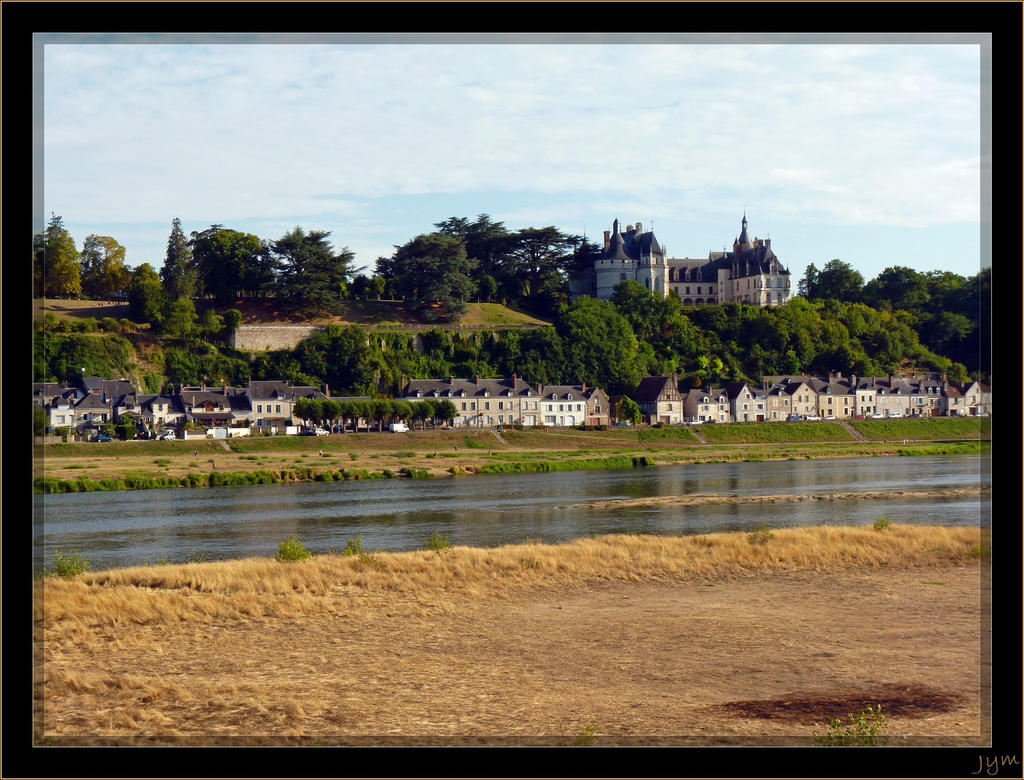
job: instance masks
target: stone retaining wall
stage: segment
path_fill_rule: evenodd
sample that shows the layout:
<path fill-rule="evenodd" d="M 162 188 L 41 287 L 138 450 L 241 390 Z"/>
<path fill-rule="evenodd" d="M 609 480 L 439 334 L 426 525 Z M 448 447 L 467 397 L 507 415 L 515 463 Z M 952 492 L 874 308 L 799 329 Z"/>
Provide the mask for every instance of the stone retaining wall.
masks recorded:
<path fill-rule="evenodd" d="M 305 325 L 240 325 L 229 341 L 230 345 L 235 348 L 250 351 L 267 351 L 293 348 L 301 341 L 316 331 L 323 330 L 323 326 Z"/>

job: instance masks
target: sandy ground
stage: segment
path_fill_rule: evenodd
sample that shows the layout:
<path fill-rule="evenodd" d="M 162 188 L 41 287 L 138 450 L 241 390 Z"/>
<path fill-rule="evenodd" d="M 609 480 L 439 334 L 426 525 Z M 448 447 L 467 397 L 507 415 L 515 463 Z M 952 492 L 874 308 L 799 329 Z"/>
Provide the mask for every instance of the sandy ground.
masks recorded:
<path fill-rule="evenodd" d="M 212 737 L 250 737 L 261 743 L 280 742 L 282 737 L 315 738 L 315 744 L 731 744 L 809 744 L 814 734 L 826 732 L 828 719 L 881 704 L 892 741 L 982 745 L 986 729 L 981 710 L 981 577 L 977 565 L 898 570 L 861 568 L 839 572 L 782 573 L 708 582 L 602 584 L 596 587 L 536 589 L 513 599 L 492 599 L 447 592 L 442 610 L 388 593 L 374 593 L 357 609 L 310 617 L 245 619 L 222 625 L 109 626 L 87 649 L 73 641 L 45 644 L 46 676 L 72 682 L 44 705 L 44 739 L 101 734 L 122 745 L 136 734 L 195 745 Z"/>

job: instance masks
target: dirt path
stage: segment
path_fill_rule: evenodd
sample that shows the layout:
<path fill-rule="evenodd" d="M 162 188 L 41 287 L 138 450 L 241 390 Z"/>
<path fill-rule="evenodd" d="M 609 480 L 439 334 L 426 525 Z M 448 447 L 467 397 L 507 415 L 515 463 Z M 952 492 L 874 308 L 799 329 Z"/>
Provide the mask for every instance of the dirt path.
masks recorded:
<path fill-rule="evenodd" d="M 761 743 L 808 744 L 815 732 L 824 733 L 828 720 L 878 703 L 889 717 L 889 735 L 942 736 L 942 744 L 982 744 L 980 641 L 980 577 L 977 565 L 903 570 L 875 569 L 777 574 L 711 582 L 622 583 L 572 589 L 545 588 L 514 599 L 485 599 L 457 595 L 442 610 L 396 595 L 374 594 L 362 608 L 298 619 L 253 618 L 224 625 L 123 625 L 105 628 L 100 645 L 70 641 L 46 644 L 46 672 L 52 692 L 45 707 L 45 735 L 106 735 L 123 742 L 140 733 L 195 744 L 202 738 L 251 736 L 261 743 L 278 743 L 283 736 L 316 738 L 321 744 L 491 742 L 629 744 L 717 744 L 746 739 Z"/>

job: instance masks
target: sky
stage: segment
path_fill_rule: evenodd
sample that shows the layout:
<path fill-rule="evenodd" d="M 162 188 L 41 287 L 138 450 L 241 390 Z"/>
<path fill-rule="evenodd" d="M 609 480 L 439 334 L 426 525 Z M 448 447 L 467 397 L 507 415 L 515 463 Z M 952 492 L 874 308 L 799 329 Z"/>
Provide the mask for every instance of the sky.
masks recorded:
<path fill-rule="evenodd" d="M 752 236 L 771 237 L 774 252 L 796 277 L 837 257 L 870 279 L 893 265 L 971 275 L 990 264 L 987 197 L 989 154 L 987 38 L 980 35 L 786 37 L 665 34 L 616 36 L 190 36 L 50 35 L 38 38 L 36 65 L 43 77 L 35 115 L 34 233 L 59 214 L 80 250 L 87 235 L 110 235 L 126 248 L 126 262 L 161 267 L 175 216 L 187 234 L 217 224 L 274 241 L 295 227 L 329 231 L 333 247 L 353 250 L 357 266 L 373 270 L 377 259 L 450 217 L 490 216 L 510 230 L 551 225 L 600 243 L 614 219 L 652 229 L 670 257 L 699 258 L 732 245 L 745 213 Z"/>

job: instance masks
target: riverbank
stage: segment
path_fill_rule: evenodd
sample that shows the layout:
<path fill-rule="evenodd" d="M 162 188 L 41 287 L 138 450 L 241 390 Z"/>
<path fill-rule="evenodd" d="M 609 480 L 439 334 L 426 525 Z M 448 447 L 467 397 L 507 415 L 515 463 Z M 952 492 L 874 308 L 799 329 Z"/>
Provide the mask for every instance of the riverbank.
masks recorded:
<path fill-rule="evenodd" d="M 503 474 L 603 468 L 629 468 L 676 464 L 840 458 L 976 454 L 990 449 L 989 434 L 981 433 L 978 420 L 904 420 L 898 429 L 880 429 L 879 440 L 857 440 L 844 425 L 829 422 L 745 424 L 713 426 L 715 441 L 686 427 L 593 431 L 562 429 L 512 431 L 466 430 L 417 431 L 400 434 L 377 433 L 339 434 L 321 437 L 276 437 L 188 442 L 142 441 L 37 445 L 34 451 L 34 490 L 49 493 L 292 482 L 401 478 L 443 478 L 473 474 Z M 900 439 L 881 438 L 896 432 Z"/>
<path fill-rule="evenodd" d="M 34 617 L 41 669 L 36 685 L 36 744 L 722 744 L 778 740 L 806 745 L 835 718 L 881 703 L 895 744 L 940 738 L 943 744 L 984 744 L 980 680 L 981 583 L 990 559 L 988 533 L 976 528 L 892 526 L 885 530 L 839 527 L 778 529 L 765 538 L 734 532 L 682 537 L 610 536 L 558 545 L 527 543 L 497 548 L 317 556 L 294 564 L 262 559 L 131 568 L 37 581 Z"/>

